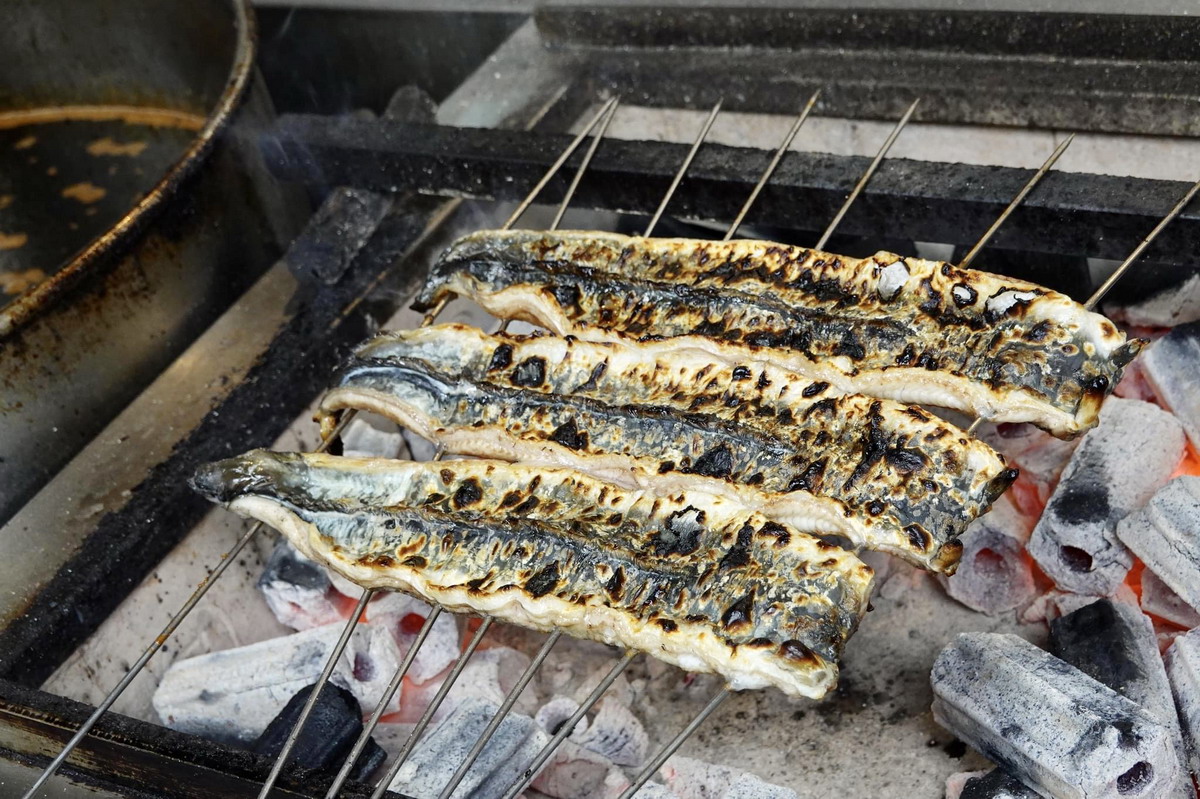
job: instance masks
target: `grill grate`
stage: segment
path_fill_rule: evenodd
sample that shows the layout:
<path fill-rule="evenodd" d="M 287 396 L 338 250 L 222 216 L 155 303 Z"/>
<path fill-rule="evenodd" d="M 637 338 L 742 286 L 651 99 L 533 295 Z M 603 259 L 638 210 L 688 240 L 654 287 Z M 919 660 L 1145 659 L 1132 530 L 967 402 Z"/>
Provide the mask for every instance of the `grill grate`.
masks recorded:
<path fill-rule="evenodd" d="M 174 616 L 25 794 L 26 799 L 32 799 L 216 582 L 263 525 L 253 524 Z M 558 226 L 616 111 L 616 97 L 605 103 L 557 159 L 504 225 L 504 229 L 513 226 L 592 131 L 597 131 L 558 208 L 552 227 Z M 362 595 L 307 702 L 258 795 L 269 797 L 321 690 L 343 652 L 353 629 L 377 589 L 366 589 Z M 629 651 L 617 662 L 537 756 L 522 777 L 509 786 L 505 799 L 517 796 L 531 781 L 538 768 L 552 756 L 577 723 L 596 703 L 637 655 Z M 552 631 L 439 797 L 447 799 L 455 790 L 562 633 Z M 409 651 L 326 795 L 330 799 L 339 793 L 351 769 L 442 610 L 435 607 Z M 493 623 L 486 617 L 403 747 L 402 752 L 375 789 L 373 798 L 381 797 L 427 727 L 430 720 Z M 620 798 L 629 799 L 731 694 L 727 686 L 719 690 L 697 715 L 648 762 Z M 827 241 L 875 173 L 918 105 L 912 102 L 823 233 L 817 247 Z M 801 112 L 724 236 L 727 240 L 734 235 L 818 99 L 815 93 Z M 709 114 L 644 232 L 650 236 L 695 158 L 722 106 L 719 101 Z M 1068 137 L 1030 179 L 963 260 L 965 266 L 990 239 L 1012 212 L 1029 194 L 1072 141 Z M 1171 221 L 1186 207 L 1200 189 L 1198 181 L 1086 304 L 1091 309 Z M 349 410 L 315 451 L 321 452 L 332 446 L 355 413 Z M 444 307 L 444 302 L 427 315 L 421 325 L 432 324 Z"/>

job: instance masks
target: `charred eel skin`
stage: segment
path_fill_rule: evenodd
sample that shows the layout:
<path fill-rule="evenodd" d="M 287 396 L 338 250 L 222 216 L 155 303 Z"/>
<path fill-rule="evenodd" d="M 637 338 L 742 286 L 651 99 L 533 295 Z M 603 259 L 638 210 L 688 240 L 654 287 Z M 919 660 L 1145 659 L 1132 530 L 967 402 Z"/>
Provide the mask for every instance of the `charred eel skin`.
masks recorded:
<path fill-rule="evenodd" d="M 569 338 L 491 336 L 463 325 L 442 325 L 413 331 L 384 333 L 360 346 L 321 405 L 326 426 L 338 410 L 349 407 L 378 411 L 461 454 L 554 462 L 620 481 L 669 491 L 718 479 L 738 485 L 706 486 L 806 531 L 842 535 L 858 546 L 887 551 L 922 567 L 952 572 L 961 551 L 957 538 L 1017 475 L 993 449 L 919 409 L 857 395 L 837 396 L 827 384 L 807 380 L 767 364 L 727 366 L 699 351 L 679 350 L 668 342 L 636 344 L 590 342 Z"/>
<path fill-rule="evenodd" d="M 459 239 L 441 258 L 415 305 L 423 309 L 452 294 L 468 295 L 491 312 L 540 324 L 560 334 L 641 339 L 676 336 L 729 361 L 767 360 L 816 380 L 829 381 L 838 391 L 946 407 L 1000 422 L 1032 422 L 1058 436 L 1072 437 L 1095 425 L 1099 407 L 1144 342 L 1126 339 L 1104 316 L 1089 312 L 1066 296 L 1031 283 L 937 262 L 882 253 L 863 260 L 769 242 L 639 238 L 592 231 L 481 231 Z"/>
<path fill-rule="evenodd" d="M 532 629 L 552 630 L 639 650 L 686 669 L 721 674 L 738 690 L 774 686 L 790 695 L 819 698 L 836 683 L 840 652 L 866 610 L 873 572 L 852 554 L 699 490 L 663 497 L 619 488 L 574 471 L 482 460 L 431 463 L 255 452 L 202 467 L 192 482 L 198 491 L 242 515 L 261 520 L 282 532 L 300 551 L 363 586 L 406 591 L 455 611 L 475 611 Z"/>

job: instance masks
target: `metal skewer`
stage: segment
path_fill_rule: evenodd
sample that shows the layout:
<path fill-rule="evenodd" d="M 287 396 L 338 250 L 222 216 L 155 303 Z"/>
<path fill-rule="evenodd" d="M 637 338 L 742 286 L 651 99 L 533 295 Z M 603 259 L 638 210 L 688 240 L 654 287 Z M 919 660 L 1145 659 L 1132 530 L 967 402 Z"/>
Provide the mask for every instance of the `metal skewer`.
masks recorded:
<path fill-rule="evenodd" d="M 983 235 L 960 261 L 958 266 L 966 269 L 1011 214 L 1059 159 L 1068 147 L 1074 140 L 1076 134 L 1072 133 L 1058 145 L 1052 153 L 1012 200 L 1009 204 Z"/>
<path fill-rule="evenodd" d="M 552 231 L 557 229 L 568 208 L 572 198 L 600 143 L 607 131 L 616 113 L 619 103 L 619 98 L 614 97 L 607 107 L 607 115 L 600 125 L 579 166 L 576 171 L 548 229 Z"/>
<path fill-rule="evenodd" d="M 442 610 L 441 606 L 434 605 L 399 667 L 385 690 L 372 714 L 336 776 L 326 795 L 326 799 L 335 799 L 342 786 L 353 769 L 358 759 L 370 740 L 371 735 L 402 682 L 437 620 L 441 616 Z"/>
<path fill-rule="evenodd" d="M 503 799 L 514 799 L 532 783 L 547 760 L 555 753 L 566 738 L 572 733 L 580 719 L 597 703 L 612 684 L 636 657 L 639 653 L 630 650 L 616 663 L 580 706 L 560 727 L 553 737 L 538 754 L 523 774 L 514 781 L 504 795 Z"/>
<path fill-rule="evenodd" d="M 709 132 L 721 108 L 723 100 L 719 100 L 713 107 L 698 134 L 689 152 L 674 177 L 672 182 L 642 236 L 649 237 L 659 221 L 672 197 Z"/>
<path fill-rule="evenodd" d="M 729 241 L 734 235 L 762 190 L 772 175 L 819 98 L 821 92 L 819 88 L 812 95 L 776 150 L 773 157 L 742 207 L 723 237 L 721 241 Z"/>
<path fill-rule="evenodd" d="M 370 799 L 381 799 L 418 742 L 421 736 L 476 650 L 486 633 L 493 623 L 493 619 L 485 617 L 467 647 L 460 656 L 451 672 L 443 683 L 409 735 L 404 746 L 385 776 L 381 779 Z M 333 799 L 331 794 L 327 799 Z"/>
<path fill-rule="evenodd" d="M 631 785 L 622 793 L 618 799 L 631 799 L 646 782 L 650 780 L 662 765 L 732 693 L 729 687 L 725 685 L 689 723 L 680 733 L 658 752 L 636 777 Z"/>
<path fill-rule="evenodd" d="M 478 758 L 523 691 L 547 657 L 555 643 L 561 638 L 563 632 L 556 630 L 550 633 L 537 654 L 523 673 L 474 745 L 463 762 L 439 795 L 438 799 L 448 799 L 465 777 L 468 771 Z"/>
<path fill-rule="evenodd" d="M 1108 292 L 1167 225 L 1177 217 L 1192 200 L 1200 189 L 1200 181 L 1197 181 L 1134 250 L 1084 304 L 1085 309 L 1090 311 L 1094 309 Z"/>
<path fill-rule="evenodd" d="M 296 722 L 293 726 L 258 795 L 258 799 L 267 799 L 297 741 L 301 732 L 317 701 L 320 693 L 328 682 L 337 663 L 340 659 L 368 603 L 376 593 L 376 589 L 365 589 L 357 605 L 329 657 L 318 680 L 311 691 Z"/>
<path fill-rule="evenodd" d="M 854 202 L 861 193 L 912 116 L 920 102 L 918 97 L 908 108 L 905 113 L 896 124 L 870 164 L 818 241 L 814 246 L 814 250 L 823 248 Z"/>

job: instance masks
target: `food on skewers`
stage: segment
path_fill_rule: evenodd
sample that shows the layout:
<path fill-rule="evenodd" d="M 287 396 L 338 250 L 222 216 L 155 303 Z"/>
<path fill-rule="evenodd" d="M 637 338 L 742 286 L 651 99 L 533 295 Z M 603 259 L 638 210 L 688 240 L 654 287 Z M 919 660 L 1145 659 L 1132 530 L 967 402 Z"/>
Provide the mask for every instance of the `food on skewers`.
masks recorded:
<path fill-rule="evenodd" d="M 442 329 L 380 338 L 365 345 L 320 403 L 325 425 L 331 427 L 334 413 L 350 407 L 378 413 L 457 454 L 567 466 L 631 487 L 647 487 L 662 495 L 693 488 L 720 494 L 804 531 L 843 535 L 855 544 L 880 549 L 935 570 L 953 572 L 962 548 L 956 538 L 1017 476 L 992 449 L 917 409 L 864 397 L 821 397 L 810 382 L 795 386 L 795 400 L 777 403 L 776 418 L 785 411 L 793 416 L 790 425 L 738 424 L 733 408 L 722 403 L 704 413 L 686 412 L 693 399 L 664 379 L 659 388 L 632 386 L 655 369 L 653 360 L 625 372 L 640 356 L 617 347 L 551 339 L 515 340 L 494 346 L 481 334 Z M 698 363 L 676 352 L 675 373 Z M 766 377 L 784 388 L 782 373 L 774 370 Z M 754 383 L 767 372 L 757 370 L 743 382 Z M 611 369 L 595 366 L 607 351 Z M 611 405 L 595 398 L 611 395 Z"/>
<path fill-rule="evenodd" d="M 403 590 L 455 611 L 477 612 L 537 630 L 559 629 L 569 634 L 644 651 L 689 670 L 721 673 L 736 690 L 774 685 L 790 695 L 819 698 L 836 682 L 838 656 L 866 609 L 872 573 L 854 555 L 699 490 L 662 497 L 618 488 L 573 471 L 493 461 L 409 462 L 256 452 L 203 467 L 193 480 L 198 490 L 242 515 L 259 519 L 281 531 L 300 551 L 363 586 Z"/>
<path fill-rule="evenodd" d="M 415 305 L 426 309 L 452 293 L 466 295 L 494 314 L 542 325 L 561 335 L 648 340 L 683 337 L 676 345 L 698 347 L 732 364 L 762 359 L 832 386 L 835 391 L 948 407 L 999 422 L 1033 422 L 1059 436 L 1074 436 L 1095 425 L 1098 408 L 1142 343 L 1128 340 L 1108 320 L 1056 292 L 1034 284 L 942 263 L 884 253 L 863 260 L 766 242 L 636 238 L 591 231 L 482 231 L 460 239 L 440 260 Z"/>

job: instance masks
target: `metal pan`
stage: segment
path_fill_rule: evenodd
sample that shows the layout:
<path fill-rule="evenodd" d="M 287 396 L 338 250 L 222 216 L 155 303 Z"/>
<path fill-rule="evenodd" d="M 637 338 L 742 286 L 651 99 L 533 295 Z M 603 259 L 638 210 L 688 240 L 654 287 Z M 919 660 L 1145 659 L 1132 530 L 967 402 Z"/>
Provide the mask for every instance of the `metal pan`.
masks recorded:
<path fill-rule="evenodd" d="M 252 13 L 244 0 L 201 0 L 167 4 L 138 0 L 0 0 L 0 195 L 0 522 L 7 518 L 145 386 L 279 255 L 279 243 L 294 230 L 295 206 L 261 170 L 252 138 L 271 119 L 271 107 L 254 67 L 255 41 Z"/>

